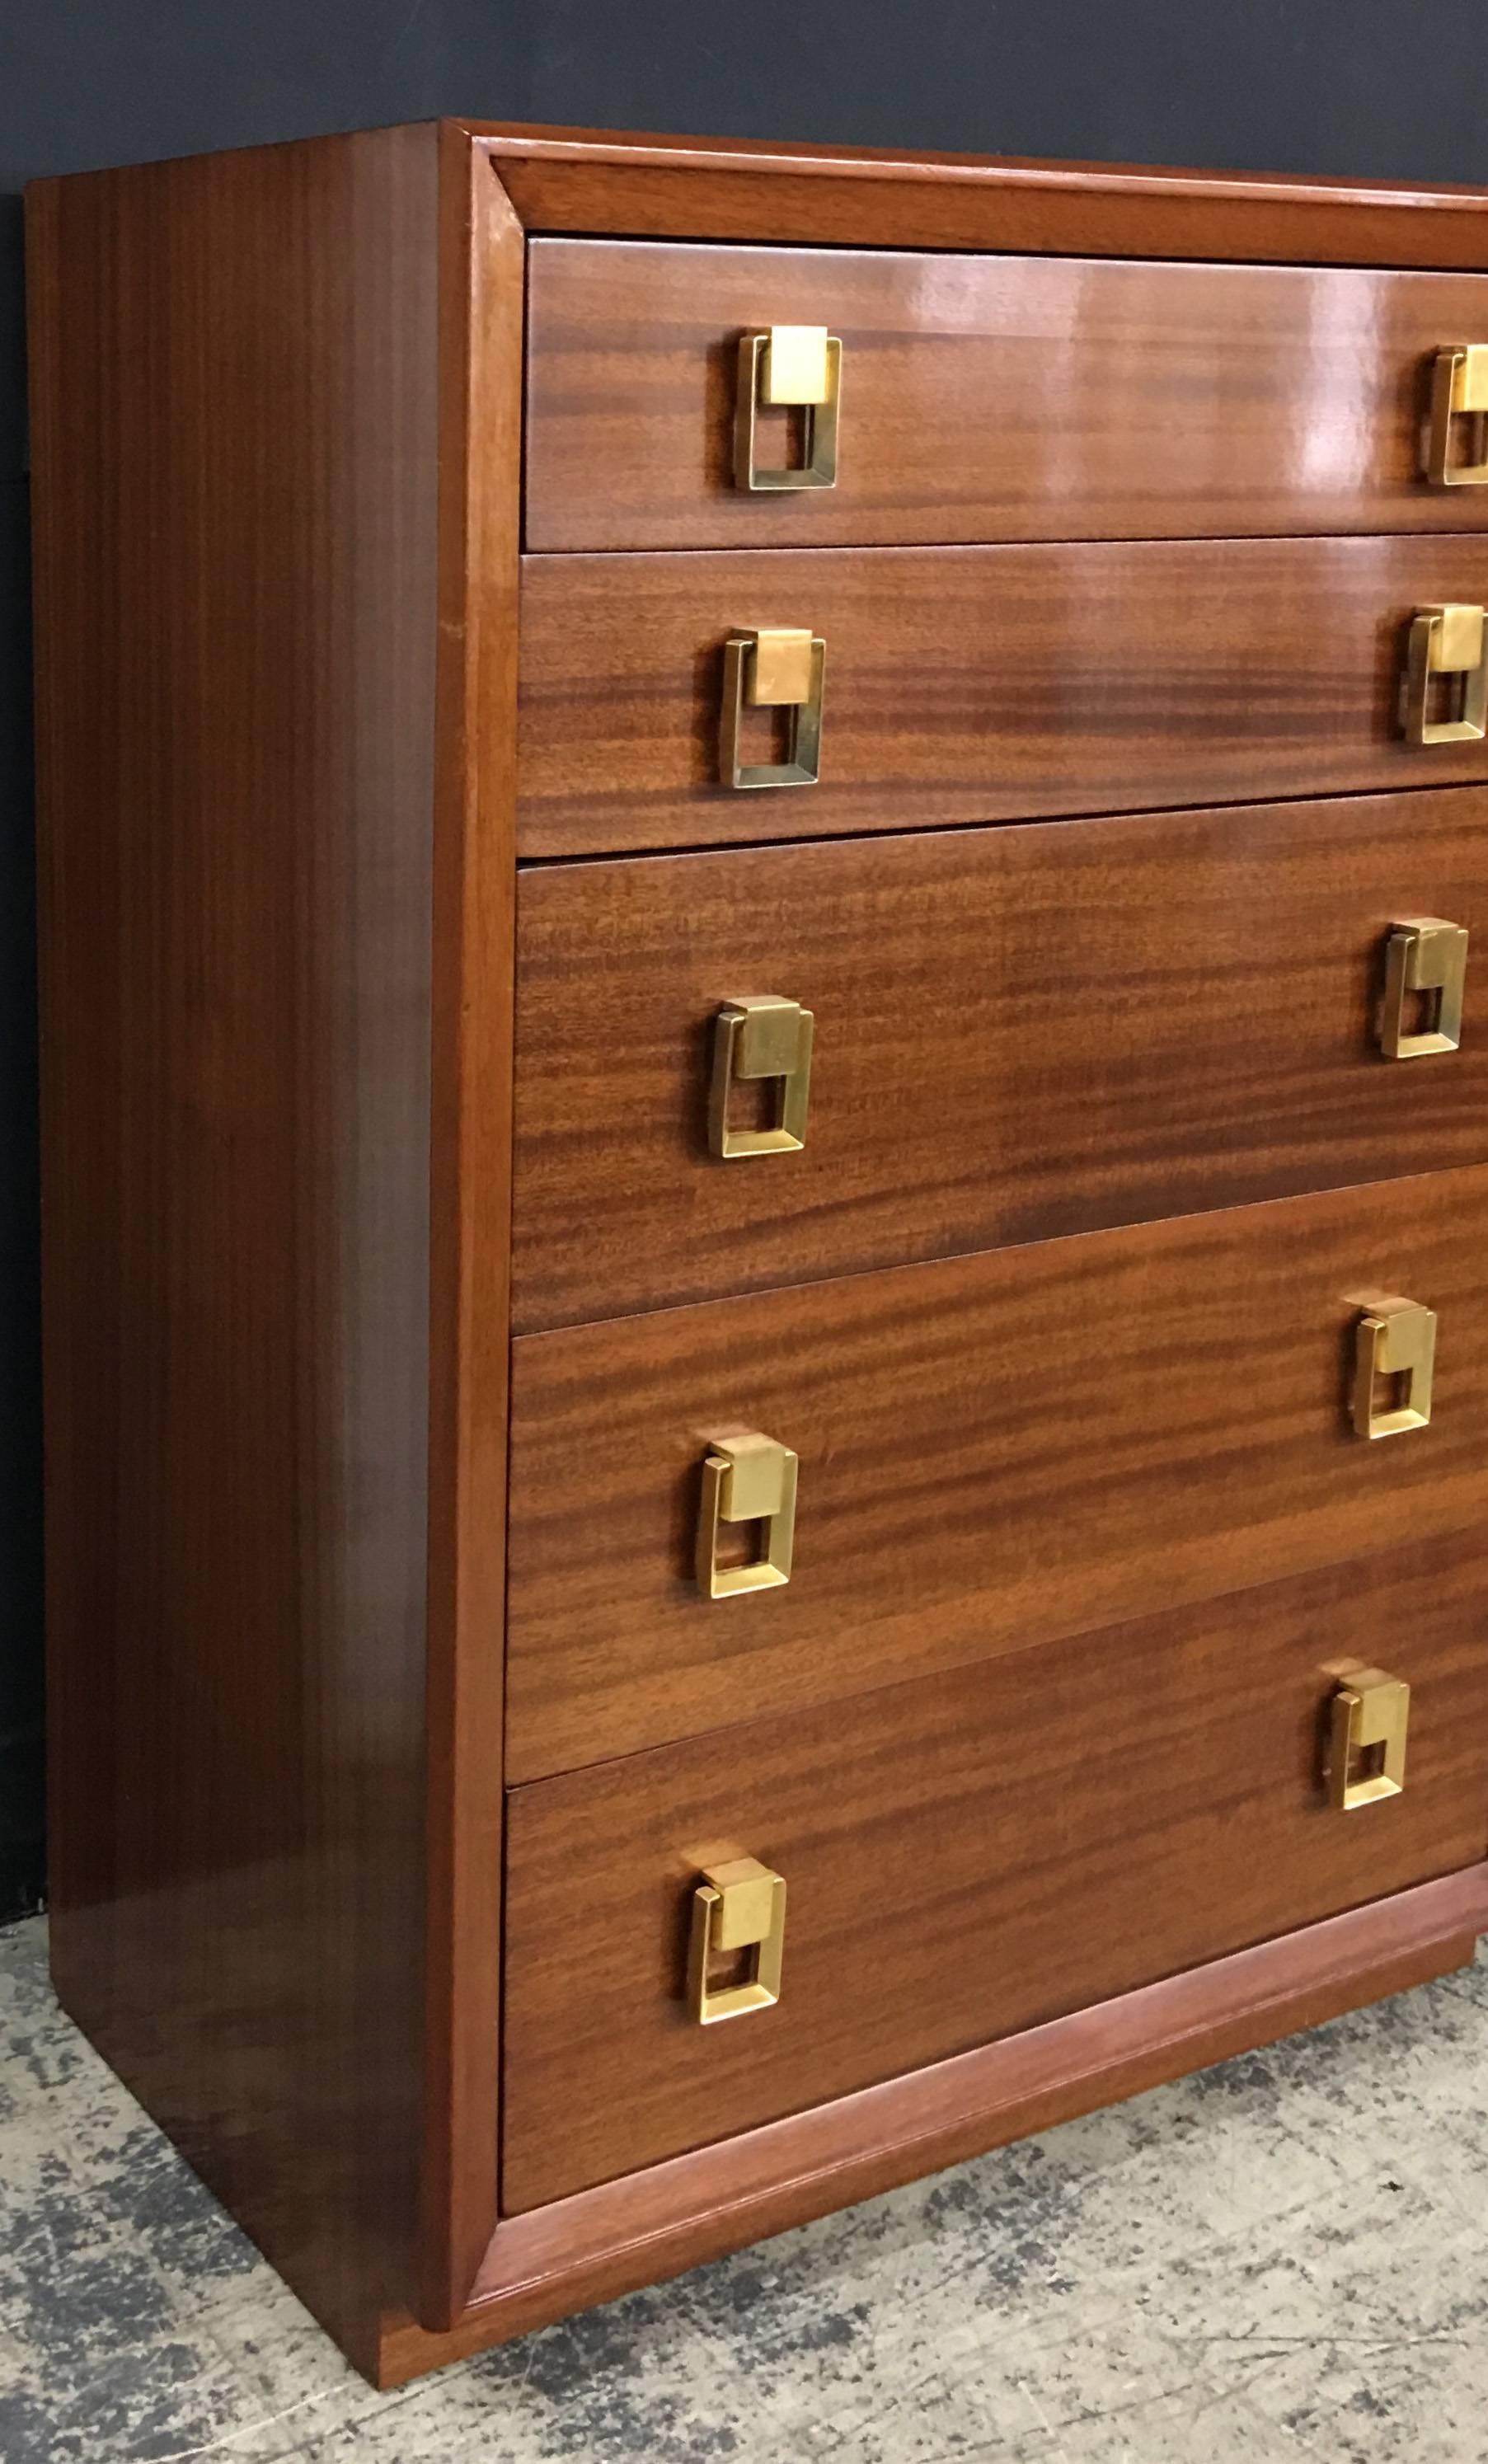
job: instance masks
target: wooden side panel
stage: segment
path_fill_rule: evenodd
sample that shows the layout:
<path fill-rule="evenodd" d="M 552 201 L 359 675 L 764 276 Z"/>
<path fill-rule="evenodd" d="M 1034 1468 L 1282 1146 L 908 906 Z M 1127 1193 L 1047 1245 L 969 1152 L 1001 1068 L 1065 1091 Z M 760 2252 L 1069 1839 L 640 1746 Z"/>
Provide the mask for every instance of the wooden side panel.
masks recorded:
<path fill-rule="evenodd" d="M 1053 257 L 740 248 L 546 239 L 533 243 L 526 545 L 535 550 L 734 547 L 1480 529 L 1488 516 L 1482 492 L 1426 485 L 1423 450 L 1432 364 L 1443 341 L 1488 331 L 1484 278 L 1314 267 L 1192 266 Z M 733 474 L 738 335 L 780 322 L 826 326 L 843 344 L 838 477 L 834 488 L 776 494 L 739 490 Z M 761 421 L 763 458 L 784 458 L 785 413 Z"/>
<path fill-rule="evenodd" d="M 508 1705 L 509 1778 L 533 1778 L 755 1716 L 799 1710 L 893 1682 L 1466 1528 L 1488 1505 L 1488 1257 L 1481 1232 L 1488 1169 L 1478 1168 L 1014 1249 L 521 1338 L 514 1347 Z M 710 1601 L 691 1579 L 702 1457 L 711 1437 L 763 1431 L 799 1455 L 795 1567 L 788 1586 Z M 1432 1424 L 1373 1444 L 1354 1435 L 1346 1414 L 1359 1295 L 1404 1293 L 1440 1313 Z"/>
<path fill-rule="evenodd" d="M 1488 1553 L 1476 1531 L 1375 1566 L 1345 1566 L 794 1717 L 744 1727 L 515 1791 L 510 1811 L 504 2210 L 521 2211 L 1120 1993 L 1479 1859 L 1488 1844 Z M 786 1879 L 785 1961 L 778 2005 L 705 2029 L 686 2003 L 686 1938 L 699 1868 L 735 1856 L 755 1856 Z M 1320 1783 L 1322 1715 L 1348 1661 L 1384 1666 L 1411 1686 L 1406 1793 L 1347 1815 L 1332 1809 Z"/>
<path fill-rule="evenodd" d="M 1488 778 L 1488 741 L 1410 746 L 1398 731 L 1398 682 L 1410 618 L 1417 605 L 1488 601 L 1488 539 L 1446 537 L 539 557 L 524 561 L 518 851 L 529 857 L 772 839 L 1456 781 Z M 810 627 L 827 644 L 820 784 L 737 791 L 717 778 L 724 643 L 739 627 Z M 770 760 L 767 712 L 746 714 L 745 760 Z"/>
<path fill-rule="evenodd" d="M 410 2294 L 420 2109 L 428 1311 L 430 935 L 437 557 L 436 165 L 433 132 L 410 129 L 44 184 L 31 197 L 42 842 L 48 1516 L 55 1976 L 66 2006 L 320 2319 L 358 2355 L 369 2356 L 378 2302 Z"/>
<path fill-rule="evenodd" d="M 514 1322 L 521 1331 L 1488 1157 L 1488 792 L 1446 792 L 532 868 L 520 879 Z M 708 1151 L 711 1024 L 722 1001 L 757 990 L 788 994 L 815 1012 L 813 1095 L 803 1153 L 723 1162 Z M 1463 1048 L 1401 1064 L 1383 1060 L 1375 1029 L 1385 949 L 1393 920 L 1437 913 L 1471 929 Z"/>

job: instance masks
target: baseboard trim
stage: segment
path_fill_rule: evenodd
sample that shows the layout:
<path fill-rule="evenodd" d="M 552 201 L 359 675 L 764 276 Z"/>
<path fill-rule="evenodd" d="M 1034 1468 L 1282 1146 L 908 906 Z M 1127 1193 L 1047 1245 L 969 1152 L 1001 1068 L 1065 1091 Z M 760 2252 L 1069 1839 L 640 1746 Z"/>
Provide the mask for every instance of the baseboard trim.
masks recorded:
<path fill-rule="evenodd" d="M 383 2321 L 377 2381 L 386 2387 L 842 2207 L 1467 1965 L 1488 1922 L 1488 1863 L 1483 1863 L 1095 2006 L 499 2224 L 463 2316 L 449 2331 L 430 2334 L 406 2316 Z"/>

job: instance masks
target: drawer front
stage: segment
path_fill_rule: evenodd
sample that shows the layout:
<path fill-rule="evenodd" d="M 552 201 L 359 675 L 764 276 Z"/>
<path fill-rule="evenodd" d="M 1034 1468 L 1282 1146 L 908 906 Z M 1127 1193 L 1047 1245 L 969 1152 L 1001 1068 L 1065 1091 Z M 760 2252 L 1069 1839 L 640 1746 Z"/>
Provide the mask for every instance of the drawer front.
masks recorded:
<path fill-rule="evenodd" d="M 1095 2002 L 1477 1859 L 1484 1851 L 1488 1705 L 1488 1577 L 1481 1536 L 1466 1535 L 1385 1561 L 1341 1567 L 789 1720 L 768 1721 L 515 1792 L 510 1796 L 504 2180 L 507 2206 L 520 2210 Z M 702 1869 L 753 1857 L 786 1880 L 779 2003 L 700 2026 L 685 1996 L 690 1908 Z M 1338 1673 L 1370 1662 L 1411 1686 L 1403 1793 L 1340 1813 L 1320 1780 Z"/>
<path fill-rule="evenodd" d="M 1481 1032 L 1488 953 L 1488 790 L 1424 794 L 531 869 L 519 880 L 514 1313 L 521 1331 L 1481 1159 L 1488 1154 L 1488 1037 Z M 799 1001 L 815 1018 L 803 1150 L 721 1158 L 710 1150 L 710 1095 L 722 1005 L 765 990 Z M 1381 1050 L 1381 989 L 1398 919 L 1447 918 L 1470 932 L 1462 1048 L 1400 1062 Z M 779 1110 L 780 1089 L 733 1082 L 730 1117 Z"/>
<path fill-rule="evenodd" d="M 508 1700 L 509 1777 L 530 1779 L 751 1717 L 788 1710 L 1466 1526 L 1488 1506 L 1488 1167 L 1097 1234 L 520 1338 L 514 1346 Z M 711 1599 L 693 1577 L 705 1459 L 716 1440 L 742 1432 L 763 1434 L 799 1458 L 794 1568 L 786 1585 Z M 1363 1300 L 1400 1294 L 1439 1314 L 1431 1423 L 1372 1443 L 1352 1432 L 1347 1403 Z"/>
<path fill-rule="evenodd" d="M 1488 283 L 1478 275 L 538 240 L 531 246 L 526 528 L 530 547 L 553 550 L 1262 535 L 1477 528 L 1488 516 L 1481 490 L 1428 482 L 1431 395 L 1438 347 L 1488 338 Z M 739 338 L 778 324 L 827 328 L 842 343 L 835 485 L 759 491 L 735 482 Z M 804 451 L 784 409 L 760 410 L 759 454 L 774 464 Z"/>
<path fill-rule="evenodd" d="M 523 568 L 518 737 L 518 848 L 527 856 L 724 843 L 1456 781 L 1488 777 L 1485 740 L 1411 744 L 1399 728 L 1399 687 L 1412 612 L 1421 605 L 1488 603 L 1488 539 L 1451 537 L 527 558 Z M 825 644 L 819 784 L 739 788 L 720 782 L 728 640 L 755 628 L 807 630 Z M 738 747 L 746 767 L 782 759 L 784 712 L 744 707 Z"/>

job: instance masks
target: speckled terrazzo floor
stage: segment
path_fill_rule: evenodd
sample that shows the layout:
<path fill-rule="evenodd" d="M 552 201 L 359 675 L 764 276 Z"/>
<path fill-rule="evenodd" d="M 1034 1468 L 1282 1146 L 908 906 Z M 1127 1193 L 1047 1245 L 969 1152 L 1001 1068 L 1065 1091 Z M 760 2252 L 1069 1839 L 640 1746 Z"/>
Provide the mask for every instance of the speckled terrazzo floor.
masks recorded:
<path fill-rule="evenodd" d="M 1488 2459 L 1488 1965 L 878 2201 L 382 2398 L 358 2380 L 57 2012 L 47 1987 L 40 1922 L 0 1932 L 0 2456 L 6 2464 L 181 2464 L 197 2457 L 325 2464 L 546 2464 L 546 2459 L 747 2459 L 747 2464 L 979 2464 L 982 2458 L 1141 2464 Z"/>

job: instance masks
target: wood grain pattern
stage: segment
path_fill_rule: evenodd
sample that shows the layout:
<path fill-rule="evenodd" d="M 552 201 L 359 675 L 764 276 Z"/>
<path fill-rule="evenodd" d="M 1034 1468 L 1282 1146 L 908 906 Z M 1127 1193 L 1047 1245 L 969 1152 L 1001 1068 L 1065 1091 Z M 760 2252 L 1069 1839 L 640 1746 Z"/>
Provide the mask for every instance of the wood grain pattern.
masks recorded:
<path fill-rule="evenodd" d="M 928 2172 L 1462 1967 L 1473 1957 L 1476 1934 L 1488 1924 L 1488 1867 L 1478 1865 L 1040 2027 L 531 2212 L 499 2225 L 470 2308 L 449 2336 L 425 2337 L 405 2315 L 386 2319 L 380 2347 L 380 2383 L 390 2387 L 427 2370 Z"/>
<path fill-rule="evenodd" d="M 886 151 L 463 121 L 530 232 L 567 232 L 840 246 L 1001 251 L 1206 260 L 1483 269 L 1488 263 L 1488 201 L 1479 189 L 1219 174 L 1210 171 Z"/>
<path fill-rule="evenodd" d="M 790 1717 L 761 1722 L 514 1791 L 509 1811 L 503 2212 L 518 2211 L 1086 2006 L 1482 1859 L 1487 1844 L 1488 1555 L 1477 1531 L 1377 1564 L 1349 1565 Z M 692 2021 L 685 1998 L 687 1924 L 702 1866 L 754 1855 L 785 1877 L 788 1896 L 782 1994 L 775 2009 L 710 2029 Z M 1384 1666 L 1411 1685 L 1407 1791 L 1397 1799 L 1348 1816 L 1331 1810 L 1320 1782 L 1320 1716 L 1346 1663 Z"/>
<path fill-rule="evenodd" d="M 1481 1168 L 1013 1249 L 522 1338 L 514 1347 L 507 1776 L 530 1779 L 758 1715 L 800 1710 L 869 1688 L 1467 1527 L 1488 1501 L 1488 1257 L 1479 1231 L 1488 1170 Z M 787 1588 L 709 1602 L 690 1577 L 701 1457 L 713 1435 L 754 1428 L 795 1447 L 800 1461 L 795 1571 Z M 1358 1294 L 1404 1292 L 1439 1311 L 1434 1419 L 1429 1427 L 1372 1445 L 1353 1436 L 1345 1412 Z"/>
<path fill-rule="evenodd" d="M 514 1279 L 518 1331 L 1480 1159 L 1488 1155 L 1488 791 L 1461 790 L 523 869 L 520 884 Z M 763 990 L 789 993 L 816 1013 L 812 1110 L 804 1153 L 724 1164 L 708 1152 L 706 1111 L 712 1018 L 723 1000 Z M 1387 1064 L 1374 1035 L 1384 945 L 1395 918 L 1436 913 L 1472 931 L 1463 1047 L 1453 1056 Z"/>
<path fill-rule="evenodd" d="M 420 2315 L 428 2327 L 448 2327 L 459 2314 L 490 2236 L 496 2202 L 500 1968 L 503 1663 L 513 1038 L 515 651 L 525 252 L 512 210 L 455 132 L 442 130 L 440 162 L 440 671 L 435 731 L 431 1138 L 428 1624 L 427 1657 L 427 1863 Z"/>
<path fill-rule="evenodd" d="M 319 2318 L 363 2357 L 379 2301 L 407 2298 L 419 2123 L 428 1231 L 430 813 L 436 625 L 435 165 L 431 135 L 409 131 L 42 185 L 31 201 L 43 890 L 48 1529 L 55 1974 L 65 2005 Z"/>
<path fill-rule="evenodd" d="M 1397 731 L 1397 686 L 1406 627 L 1418 604 L 1488 601 L 1488 539 L 1449 537 L 544 557 L 523 560 L 518 851 L 528 857 L 783 838 L 1479 780 L 1488 775 L 1488 742 L 1410 747 Z M 716 780 L 723 643 L 739 626 L 809 626 L 827 642 L 821 783 L 813 788 L 736 792 Z"/>
<path fill-rule="evenodd" d="M 1488 284 L 1482 277 L 1307 267 L 1193 266 L 1079 259 L 537 239 L 532 244 L 525 544 L 545 551 L 1478 530 L 1488 517 L 1482 491 L 1433 489 L 1424 482 L 1423 436 L 1432 364 L 1442 341 L 1488 332 Z M 829 490 L 751 495 L 733 482 L 738 334 L 779 322 L 825 325 L 843 341 L 842 422 L 837 485 Z"/>

